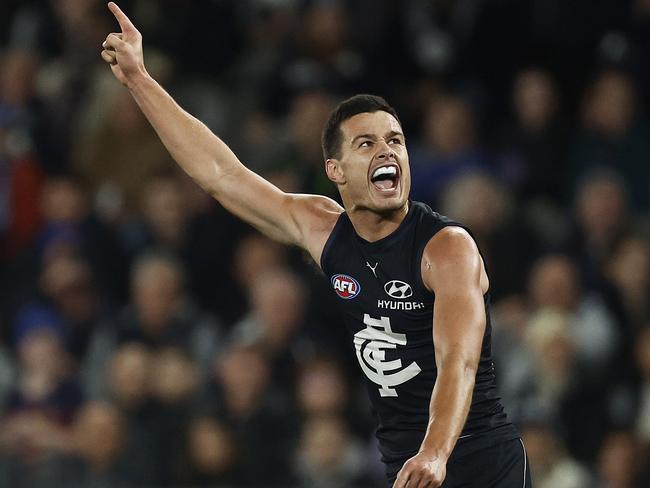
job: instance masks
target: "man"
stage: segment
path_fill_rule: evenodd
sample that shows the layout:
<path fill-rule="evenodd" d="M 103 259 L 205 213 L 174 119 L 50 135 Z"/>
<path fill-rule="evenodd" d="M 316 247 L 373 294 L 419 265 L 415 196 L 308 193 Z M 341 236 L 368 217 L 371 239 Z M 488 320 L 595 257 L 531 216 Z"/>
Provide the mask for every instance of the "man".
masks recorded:
<path fill-rule="evenodd" d="M 323 141 L 326 174 L 339 188 L 344 207 L 323 196 L 286 194 L 246 168 L 217 136 L 184 110 L 147 74 L 143 60 L 141 35 L 115 3 L 108 3 L 123 32 L 108 35 L 101 54 L 119 81 L 127 87 L 175 160 L 198 184 L 230 211 L 274 239 L 305 248 L 330 278 L 342 306 L 345 320 L 352 333 L 358 359 L 367 379 L 369 395 L 378 418 L 377 435 L 389 478 L 395 488 L 447 487 L 530 487 L 525 451 L 515 428 L 508 422 L 496 396 L 490 348 L 490 328 L 487 310 L 488 279 L 477 246 L 467 231 L 421 204 L 409 201 L 410 176 L 405 139 L 395 111 L 381 98 L 367 95 L 353 97 L 339 105 L 324 128 Z"/>

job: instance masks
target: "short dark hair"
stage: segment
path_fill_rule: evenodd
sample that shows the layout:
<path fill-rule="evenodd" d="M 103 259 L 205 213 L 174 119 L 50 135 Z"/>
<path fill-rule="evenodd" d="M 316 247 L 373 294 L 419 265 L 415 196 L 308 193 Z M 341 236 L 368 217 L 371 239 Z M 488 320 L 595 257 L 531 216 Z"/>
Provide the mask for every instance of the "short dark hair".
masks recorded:
<path fill-rule="evenodd" d="M 360 113 L 373 113 L 379 111 L 385 111 L 400 121 L 394 108 L 388 104 L 384 98 L 378 96 L 367 94 L 359 94 L 347 99 L 342 102 L 334 109 L 325 125 L 322 135 L 322 146 L 324 159 L 339 158 L 340 154 L 342 139 L 342 133 L 339 126 L 346 120 Z"/>

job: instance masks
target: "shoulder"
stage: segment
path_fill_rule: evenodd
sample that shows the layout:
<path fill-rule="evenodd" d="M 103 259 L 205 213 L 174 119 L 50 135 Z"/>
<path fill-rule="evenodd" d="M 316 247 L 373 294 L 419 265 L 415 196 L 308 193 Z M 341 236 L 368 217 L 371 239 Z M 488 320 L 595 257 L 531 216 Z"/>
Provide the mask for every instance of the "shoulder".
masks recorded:
<path fill-rule="evenodd" d="M 298 224 L 308 232 L 312 232 L 322 230 L 327 230 L 331 231 L 339 217 L 345 210 L 335 201 L 330 198 L 321 195 L 299 194 L 291 194 L 291 201 L 292 213 L 296 219 L 302 219 Z"/>
<path fill-rule="evenodd" d="M 323 249 L 329 237 L 344 209 L 335 201 L 327 197 L 319 195 L 297 194 L 291 195 L 291 214 L 300 230 L 301 238 L 301 247 L 308 251 L 314 260 L 319 264 Z"/>
<path fill-rule="evenodd" d="M 485 292 L 487 288 L 487 278 L 485 274 L 482 260 L 477 245 L 468 231 L 458 226 L 446 226 L 438 232 L 428 241 L 423 253 L 421 267 L 423 281 L 429 290 L 434 291 L 442 286 L 447 288 L 451 286 L 462 285 L 468 282 L 476 282 Z"/>
<path fill-rule="evenodd" d="M 443 264 L 450 259 L 457 259 L 465 257 L 472 257 L 479 256 L 478 248 L 474 240 L 467 230 L 457 225 L 448 225 L 432 236 L 425 247 L 424 256 L 439 264 Z"/>

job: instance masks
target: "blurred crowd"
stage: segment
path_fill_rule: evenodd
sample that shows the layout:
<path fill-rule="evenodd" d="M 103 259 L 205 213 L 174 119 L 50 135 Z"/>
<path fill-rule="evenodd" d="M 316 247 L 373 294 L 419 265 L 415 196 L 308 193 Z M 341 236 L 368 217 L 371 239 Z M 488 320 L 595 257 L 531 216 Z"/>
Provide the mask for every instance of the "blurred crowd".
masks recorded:
<path fill-rule="evenodd" d="M 536 488 L 648 488 L 650 476 L 650 0 L 401 0 L 126 0 L 119 3 L 143 33 L 147 68 L 183 105 L 220 135 L 250 167 L 286 191 L 338 195 L 324 175 L 319 139 L 324 120 L 342 98 L 362 91 L 382 95 L 397 108 L 406 133 L 413 178 L 412 197 L 466 224 L 475 233 L 491 278 L 494 352 L 499 386 L 507 412 L 523 432 Z M 373 422 L 350 341 L 334 309 L 334 296 L 315 265 L 300 251 L 276 245 L 232 217 L 177 169 L 135 104 L 99 58 L 101 41 L 118 27 L 101 0 L 2 0 L 0 15 L 0 487 L 234 486 L 336 488 L 386 486 L 373 437 Z"/>

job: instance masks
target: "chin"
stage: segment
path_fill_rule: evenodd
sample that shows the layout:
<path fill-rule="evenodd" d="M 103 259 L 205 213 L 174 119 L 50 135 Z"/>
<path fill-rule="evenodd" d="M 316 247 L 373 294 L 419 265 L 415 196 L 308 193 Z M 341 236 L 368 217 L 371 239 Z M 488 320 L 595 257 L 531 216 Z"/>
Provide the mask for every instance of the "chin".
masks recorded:
<path fill-rule="evenodd" d="M 406 204 L 408 199 L 404 197 L 395 197 L 391 198 L 387 198 L 381 201 L 374 202 L 374 210 L 379 213 L 388 213 L 397 211 L 402 209 Z"/>

